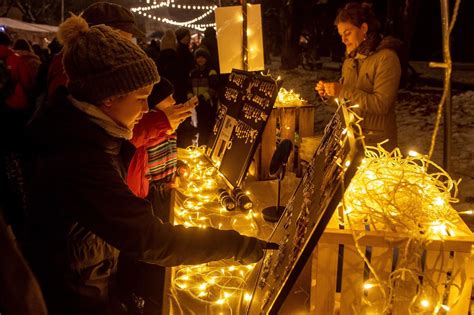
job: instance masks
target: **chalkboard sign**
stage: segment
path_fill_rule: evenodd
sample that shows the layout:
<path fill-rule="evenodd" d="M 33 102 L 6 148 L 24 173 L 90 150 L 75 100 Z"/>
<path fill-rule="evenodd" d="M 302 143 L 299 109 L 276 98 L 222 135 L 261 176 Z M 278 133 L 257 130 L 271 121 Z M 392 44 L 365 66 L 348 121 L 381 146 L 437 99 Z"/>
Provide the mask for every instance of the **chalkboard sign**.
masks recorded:
<path fill-rule="evenodd" d="M 247 172 L 255 152 L 279 91 L 281 81 L 275 81 L 271 77 L 234 69 L 220 98 L 222 108 L 219 110 L 207 154 L 223 175 L 227 182 L 232 187 L 240 186 Z"/>
<path fill-rule="evenodd" d="M 254 283 L 252 298 L 247 309 L 247 314 L 276 314 L 284 301 L 314 249 L 332 215 L 343 195 L 343 187 L 348 185 L 362 159 L 363 149 L 359 137 L 358 129 L 352 128 L 356 116 L 341 105 L 326 127 L 322 140 L 305 174 L 288 203 L 269 240 L 280 245 L 280 249 L 267 251 L 264 258 L 256 267 L 249 283 Z"/>

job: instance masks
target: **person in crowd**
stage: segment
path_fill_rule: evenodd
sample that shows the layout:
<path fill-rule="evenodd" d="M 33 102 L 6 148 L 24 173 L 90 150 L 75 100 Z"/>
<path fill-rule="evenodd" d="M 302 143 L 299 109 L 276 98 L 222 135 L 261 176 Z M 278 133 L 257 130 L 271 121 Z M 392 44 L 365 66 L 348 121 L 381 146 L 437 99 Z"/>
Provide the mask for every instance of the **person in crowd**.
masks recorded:
<path fill-rule="evenodd" d="M 154 86 L 148 100 L 150 112 L 146 113 L 140 121 L 134 128 L 133 137 L 131 141 L 137 149 L 131 161 L 127 176 L 127 184 L 135 195 L 146 199 L 151 203 L 154 214 L 164 222 L 169 222 L 171 208 L 171 193 L 174 183 L 177 170 L 177 159 L 176 136 L 175 130 L 182 121 L 191 115 L 191 111 L 197 104 L 197 97 L 193 98 L 185 104 L 176 106 L 173 96 L 174 90 L 172 84 L 166 79 L 161 77 L 160 82 Z M 160 312 L 162 305 L 163 292 L 165 276 L 165 269 L 159 266 L 138 261 L 125 256 L 120 256 L 118 277 L 122 293 L 129 309 L 136 309 L 139 314 L 141 309 L 144 314 L 156 314 Z M 135 303 L 135 301 L 142 301 L 145 303 Z"/>
<path fill-rule="evenodd" d="M 36 93 L 35 112 L 32 118 L 33 120 L 37 115 L 41 115 L 43 111 L 47 108 L 47 103 L 48 77 L 48 72 L 50 68 L 52 62 L 56 55 L 60 53 L 62 47 L 56 37 L 48 45 L 47 49 L 49 52 L 44 58 L 38 70 L 36 86 Z"/>
<path fill-rule="evenodd" d="M 215 121 L 217 108 L 217 92 L 219 81 L 216 70 L 209 65 L 208 63 L 211 57 L 209 52 L 205 46 L 201 46 L 194 52 L 196 67 L 190 72 L 190 77 L 192 89 L 192 94 L 188 95 L 188 97 L 193 95 L 198 97 L 200 106 L 196 107 L 198 131 L 198 143 L 202 145 L 207 145 Z"/>
<path fill-rule="evenodd" d="M 396 52 L 401 42 L 391 37 L 383 38 L 379 33 L 379 23 L 369 7 L 359 3 L 349 3 L 338 13 L 335 24 L 346 48 L 346 57 L 342 69 L 342 76 L 339 82 L 331 82 L 319 81 L 315 88 L 321 97 L 336 97 L 350 100 L 352 105 L 359 105 L 355 109 L 363 119 L 362 128 L 365 138 L 365 144 L 374 145 L 388 139 L 384 146 L 387 150 L 391 150 L 397 146 L 397 131 L 395 111 L 396 97 L 401 75 L 401 68 L 399 59 Z"/>
<path fill-rule="evenodd" d="M 17 39 L 13 46 L 14 51 L 20 56 L 21 60 L 22 68 L 22 72 L 19 76 L 18 82 L 21 82 L 21 85 L 27 98 L 28 106 L 29 107 L 33 108 L 35 104 L 35 99 L 37 88 L 37 76 L 41 62 L 40 56 L 35 53 L 32 47 L 29 42 L 23 39 Z"/>
<path fill-rule="evenodd" d="M 4 210 L 5 220 L 11 225 L 16 237 L 21 237 L 26 213 L 27 202 L 25 182 L 29 148 L 24 137 L 25 127 L 32 113 L 31 96 L 33 94 L 35 78 L 37 69 L 35 58 L 28 55 L 17 52 L 10 48 L 12 42 L 8 34 L 0 31 L 0 144 L 0 188 L 1 193 L 0 204 Z"/>
<path fill-rule="evenodd" d="M 194 67 L 194 58 L 190 49 L 191 35 L 189 29 L 182 27 L 175 31 L 178 44 L 177 45 L 177 69 L 176 82 L 172 82 L 174 83 L 175 92 L 174 97 L 177 103 L 183 103 L 187 101 L 188 93 L 191 89 L 189 78 L 189 74 Z M 196 137 L 197 135 L 197 119 L 195 113 L 194 113 L 193 117 L 185 120 L 179 127 L 177 131 L 178 139 L 178 147 L 186 147 L 197 143 Z"/>
<path fill-rule="evenodd" d="M 97 2 L 92 4 L 83 11 L 82 16 L 91 26 L 102 24 L 108 25 L 118 31 L 123 37 L 128 39 L 131 41 L 133 37 L 143 37 L 144 33 L 139 29 L 131 12 L 126 8 L 120 5 L 108 2 Z M 53 59 L 48 74 L 48 101 L 50 101 L 57 89 L 62 86 L 66 86 L 67 79 L 62 63 L 62 54 L 58 54 Z"/>
<path fill-rule="evenodd" d="M 160 42 L 155 39 L 152 39 L 150 43 L 146 48 L 145 51 L 150 58 L 152 58 L 157 64 L 160 53 Z"/>
<path fill-rule="evenodd" d="M 160 54 L 158 58 L 157 66 L 161 77 L 168 79 L 172 84 L 174 86 L 178 85 L 179 78 L 178 71 L 179 73 L 179 68 L 177 56 L 177 41 L 176 36 L 174 31 L 168 28 L 165 32 L 161 40 L 160 48 L 161 46 Z"/>
<path fill-rule="evenodd" d="M 13 49 L 9 48 L 11 44 L 11 40 L 7 34 L 2 32 L 0 36 L 0 59 L 6 64 L 9 69 L 12 81 L 13 81 L 13 89 L 8 97 L 4 100 L 7 106 L 10 108 L 18 110 L 30 110 L 32 104 L 29 96 L 34 91 L 37 72 L 40 63 L 39 59 L 32 51 L 31 46 L 26 40 L 20 39 L 16 41 Z"/>
<path fill-rule="evenodd" d="M 256 262 L 262 258 L 267 242 L 232 231 L 176 226 L 163 222 L 154 215 L 149 202 L 134 195 L 125 181 L 128 162 L 133 153 L 133 145 L 128 141 L 133 135 L 133 128 L 148 110 L 147 99 L 153 87 L 160 79 L 155 63 L 137 46 L 106 25 L 89 26 L 82 17 L 72 16 L 59 26 L 58 37 L 63 44 L 63 63 L 68 79 L 67 89 L 58 90 L 53 101 L 58 102 L 44 115 L 29 123 L 31 142 L 36 155 L 35 173 L 33 177 L 31 207 L 29 214 L 28 236 L 24 246 L 28 258 L 41 286 L 50 314 L 124 314 L 123 304 L 118 302 L 114 280 L 118 254 L 127 255 L 134 259 L 166 266 L 185 264 L 198 264 L 221 259 L 233 259 L 245 263 Z"/>
<path fill-rule="evenodd" d="M 204 37 L 201 42 L 201 46 L 206 47 L 209 52 L 210 56 L 209 61 L 208 59 L 209 66 L 216 70 L 219 75 L 220 72 L 218 54 L 218 47 L 217 43 L 216 30 L 212 27 L 207 27 L 204 32 Z"/>
<path fill-rule="evenodd" d="M 47 314 L 46 306 L 39 286 L 37 281 L 19 249 L 14 236 L 11 231 L 11 227 L 7 225 L 2 216 L 2 212 L 0 208 L 0 251 L 2 254 L 0 261 L 0 311 L 6 314 L 43 315 Z"/>

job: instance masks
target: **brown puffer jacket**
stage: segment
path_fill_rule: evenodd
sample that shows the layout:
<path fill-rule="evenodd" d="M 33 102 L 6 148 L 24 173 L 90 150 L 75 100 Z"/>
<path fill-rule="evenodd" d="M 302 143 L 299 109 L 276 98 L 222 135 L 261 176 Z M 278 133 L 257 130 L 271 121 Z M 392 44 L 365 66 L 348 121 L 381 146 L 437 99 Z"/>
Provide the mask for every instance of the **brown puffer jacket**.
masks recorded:
<path fill-rule="evenodd" d="M 395 103 L 401 75 L 401 68 L 399 59 L 395 50 L 398 46 L 400 42 L 393 38 L 385 38 L 378 46 L 376 50 L 367 56 L 358 54 L 353 58 L 347 58 L 343 63 L 341 83 L 342 83 L 342 88 L 338 96 L 350 100 L 352 104 L 358 104 L 360 108 L 356 109 L 363 119 L 362 124 L 362 128 L 365 138 L 366 145 L 374 145 L 386 139 L 390 140 L 383 147 L 390 150 L 397 146 L 397 128 L 395 112 Z"/>

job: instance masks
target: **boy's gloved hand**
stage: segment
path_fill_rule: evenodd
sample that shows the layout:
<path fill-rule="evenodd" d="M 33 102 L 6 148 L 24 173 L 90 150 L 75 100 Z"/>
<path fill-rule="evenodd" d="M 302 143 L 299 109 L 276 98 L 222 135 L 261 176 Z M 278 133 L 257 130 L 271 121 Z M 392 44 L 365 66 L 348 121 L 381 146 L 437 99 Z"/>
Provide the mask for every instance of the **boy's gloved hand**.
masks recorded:
<path fill-rule="evenodd" d="M 235 257 L 235 261 L 236 260 L 243 264 L 250 264 L 255 263 L 262 259 L 264 254 L 264 249 L 278 249 L 279 245 L 275 243 L 271 243 L 252 237 L 245 237 Z"/>

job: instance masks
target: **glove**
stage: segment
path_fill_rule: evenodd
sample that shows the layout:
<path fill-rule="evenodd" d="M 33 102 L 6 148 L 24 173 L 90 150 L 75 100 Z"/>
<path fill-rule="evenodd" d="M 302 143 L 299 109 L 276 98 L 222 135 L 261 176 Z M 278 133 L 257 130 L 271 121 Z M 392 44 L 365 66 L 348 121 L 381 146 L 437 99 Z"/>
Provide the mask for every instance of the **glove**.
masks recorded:
<path fill-rule="evenodd" d="M 269 243 L 265 241 L 252 237 L 247 237 L 245 235 L 243 241 L 234 259 L 244 265 L 255 263 L 262 259 L 264 255 L 264 249 L 278 249 L 279 245 L 275 243 Z"/>

